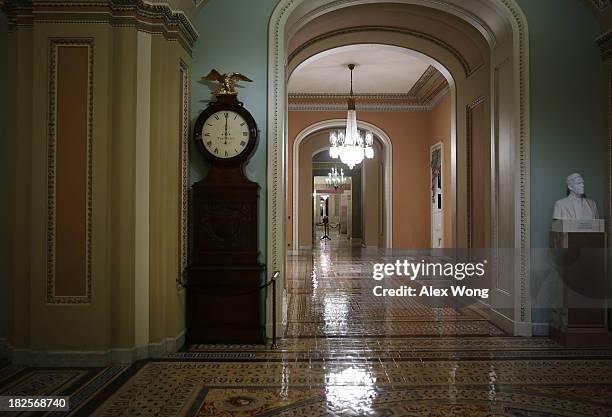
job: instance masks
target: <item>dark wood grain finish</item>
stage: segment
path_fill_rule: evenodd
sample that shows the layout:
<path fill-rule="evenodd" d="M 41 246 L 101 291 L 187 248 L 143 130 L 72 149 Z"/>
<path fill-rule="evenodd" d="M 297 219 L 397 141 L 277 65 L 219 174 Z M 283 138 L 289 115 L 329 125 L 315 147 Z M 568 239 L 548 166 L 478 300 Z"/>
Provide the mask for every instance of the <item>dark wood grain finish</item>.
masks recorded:
<path fill-rule="evenodd" d="M 248 179 L 244 173 L 244 166 L 254 151 L 257 141 L 257 127 L 251 115 L 235 97 L 224 97 L 218 102 L 212 103 L 198 118 L 195 125 L 194 139 L 199 150 L 210 163 L 211 167 L 206 177 L 192 186 L 193 205 L 192 216 L 193 233 L 191 262 L 188 271 L 187 312 L 187 342 L 192 343 L 263 343 L 265 339 L 265 291 L 262 287 L 265 281 L 265 266 L 258 262 L 258 219 L 259 185 Z M 238 112 L 249 124 L 250 137 L 245 151 L 233 158 L 226 159 L 218 158 L 207 151 L 201 141 L 202 127 L 208 117 L 221 109 Z"/>

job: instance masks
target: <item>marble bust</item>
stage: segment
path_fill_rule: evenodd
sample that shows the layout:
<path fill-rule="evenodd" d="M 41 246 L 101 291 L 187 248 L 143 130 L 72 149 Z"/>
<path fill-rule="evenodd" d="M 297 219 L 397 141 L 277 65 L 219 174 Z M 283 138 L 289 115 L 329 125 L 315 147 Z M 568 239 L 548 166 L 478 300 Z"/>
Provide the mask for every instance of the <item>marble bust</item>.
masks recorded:
<path fill-rule="evenodd" d="M 553 219 L 572 219 L 583 220 L 598 219 L 599 217 L 595 201 L 588 199 L 584 196 L 584 180 L 580 174 L 575 173 L 568 176 L 566 180 L 568 192 L 568 196 L 555 202 L 553 215 Z"/>

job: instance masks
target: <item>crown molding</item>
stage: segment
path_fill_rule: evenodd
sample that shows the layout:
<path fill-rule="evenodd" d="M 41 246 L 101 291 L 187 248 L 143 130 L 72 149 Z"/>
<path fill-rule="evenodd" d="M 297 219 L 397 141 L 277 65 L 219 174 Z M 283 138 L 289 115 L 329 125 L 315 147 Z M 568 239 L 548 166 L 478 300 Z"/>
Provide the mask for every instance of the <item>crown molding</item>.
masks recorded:
<path fill-rule="evenodd" d="M 441 74 L 434 67 L 430 65 L 416 82 L 413 86 L 408 93 L 408 95 L 416 97 L 422 96 L 422 93 L 425 87 L 438 75 L 441 77 Z"/>
<path fill-rule="evenodd" d="M 430 111 L 449 93 L 450 89 L 446 80 L 442 74 L 432 66 L 429 66 L 413 86 L 408 93 L 385 93 L 355 94 L 356 104 L 356 109 L 363 111 L 392 112 L 425 112 Z M 341 111 L 347 109 L 347 98 L 346 94 L 322 93 L 289 93 L 289 111 Z"/>
<path fill-rule="evenodd" d="M 198 36 L 197 30 L 184 12 L 174 10 L 166 3 L 152 3 L 141 0 L 87 0 L 75 1 L 63 0 L 59 1 L 49 0 L 4 0 L 2 8 L 7 15 L 9 22 L 9 30 L 14 30 L 19 26 L 31 26 L 36 22 L 53 23 L 105 23 L 115 26 L 131 26 L 148 33 L 161 34 L 168 40 L 176 40 L 182 43 L 186 50 L 190 51 Z"/>
<path fill-rule="evenodd" d="M 356 110 L 361 111 L 386 112 L 425 112 L 432 111 L 450 91 L 449 85 L 445 82 L 437 84 L 432 88 L 428 88 L 422 96 L 414 97 L 411 93 L 405 94 L 356 94 Z M 289 94 L 288 106 L 290 111 L 347 111 L 346 95 L 321 93 L 315 93 L 313 94 Z"/>

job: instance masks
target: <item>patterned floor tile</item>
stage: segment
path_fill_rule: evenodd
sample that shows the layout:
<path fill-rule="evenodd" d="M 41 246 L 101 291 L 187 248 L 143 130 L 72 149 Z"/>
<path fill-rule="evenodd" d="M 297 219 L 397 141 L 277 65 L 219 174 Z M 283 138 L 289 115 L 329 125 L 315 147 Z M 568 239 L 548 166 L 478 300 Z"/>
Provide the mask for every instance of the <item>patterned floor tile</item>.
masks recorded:
<path fill-rule="evenodd" d="M 287 337 L 279 341 L 277 350 L 267 345 L 194 345 L 159 360 L 141 362 L 128 367 L 112 367 L 101 370 L 66 369 L 58 370 L 23 369 L 7 367 L 0 369 L 0 393 L 69 393 L 75 407 L 68 415 L 75 417 L 198 417 L 297 416 L 508 417 L 612 417 L 612 350 L 599 348 L 568 349 L 547 338 L 519 338 L 506 335 L 468 306 L 411 299 L 382 300 L 371 296 L 372 279 L 367 275 L 373 263 L 392 260 L 393 256 L 384 251 L 365 252 L 357 248 L 328 246 L 289 257 L 287 268 L 289 303 Z M 45 417 L 61 417 L 61 413 L 50 413 Z"/>

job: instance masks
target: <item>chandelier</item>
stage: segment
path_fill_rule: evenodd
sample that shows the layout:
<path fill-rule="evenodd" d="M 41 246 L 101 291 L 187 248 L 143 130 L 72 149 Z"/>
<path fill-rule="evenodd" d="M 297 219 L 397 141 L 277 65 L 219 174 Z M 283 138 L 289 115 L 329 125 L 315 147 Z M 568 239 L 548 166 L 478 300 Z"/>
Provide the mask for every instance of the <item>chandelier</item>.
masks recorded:
<path fill-rule="evenodd" d="M 373 142 L 373 136 L 372 132 L 365 133 L 358 130 L 357 123 L 355 105 L 355 99 L 353 93 L 353 71 L 356 64 L 349 64 L 348 67 L 350 71 L 350 94 L 348 100 L 348 109 L 346 130 L 334 131 L 330 132 L 330 157 L 335 159 L 340 158 L 341 162 L 347 165 L 351 169 L 356 165 L 362 162 L 364 158 L 370 159 L 374 157 Z"/>
<path fill-rule="evenodd" d="M 326 184 L 333 187 L 337 190 L 340 186 L 340 188 L 346 184 L 347 178 L 344 176 L 343 169 L 337 170 L 334 166 L 326 179 Z"/>

